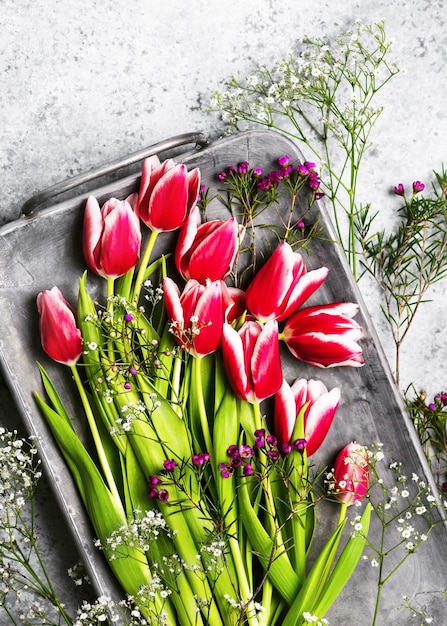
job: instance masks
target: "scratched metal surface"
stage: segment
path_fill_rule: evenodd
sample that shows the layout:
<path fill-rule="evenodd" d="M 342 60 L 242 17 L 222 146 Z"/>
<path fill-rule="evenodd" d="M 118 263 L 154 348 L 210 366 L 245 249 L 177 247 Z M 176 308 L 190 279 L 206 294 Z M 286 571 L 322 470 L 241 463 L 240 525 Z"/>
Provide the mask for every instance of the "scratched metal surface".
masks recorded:
<path fill-rule="evenodd" d="M 51 364 L 41 351 L 35 300 L 40 291 L 57 284 L 69 301 L 76 302 L 78 280 L 85 268 L 81 245 L 83 209 L 88 192 L 94 193 L 101 202 L 109 196 L 124 198 L 138 187 L 138 175 L 132 175 L 62 202 L 52 201 L 48 207 L 2 227 L 0 232 L 0 360 L 4 375 L 27 431 L 41 439 L 40 451 L 46 473 L 60 507 L 98 593 L 119 596 L 120 592 L 110 574 L 101 554 L 94 549 L 92 542 L 93 533 L 67 468 L 33 400 L 33 391 L 41 389 L 36 360 L 41 361 L 49 371 L 78 429 L 83 432 L 82 420 L 78 416 L 78 405 L 68 371 L 63 367 Z M 313 460 L 315 465 L 331 466 L 338 450 L 352 439 L 368 445 L 379 442 L 384 444 L 383 478 L 388 479 L 387 462 L 402 461 L 404 473 L 411 477 L 413 471 L 430 484 L 431 476 L 414 430 L 405 412 L 399 392 L 395 386 L 377 335 L 358 289 L 335 238 L 324 202 L 318 202 L 306 218 L 309 226 L 318 218 L 324 229 L 324 238 L 313 243 L 310 254 L 303 253 L 309 269 L 325 265 L 331 269 L 328 278 L 308 304 L 347 300 L 360 303 L 360 313 L 356 318 L 364 327 L 363 348 L 366 364 L 361 368 L 336 368 L 325 370 L 309 367 L 285 355 L 286 375 L 290 382 L 297 376 L 319 378 L 330 388 L 338 385 L 342 391 L 342 401 L 329 436 Z M 407 623 L 409 613 L 398 609 L 403 595 L 409 595 L 414 607 L 431 615 L 435 625 L 444 623 L 445 605 L 439 598 L 447 580 L 447 537 L 445 527 L 440 525 L 421 549 L 413 555 L 384 588 L 378 624 L 399 625 Z M 273 132 L 257 131 L 223 139 L 198 151 L 189 152 L 182 160 L 190 166 L 200 166 L 203 181 L 215 190 L 222 186 L 217 179 L 217 172 L 244 160 L 267 171 L 275 167 L 277 157 L 287 153 L 295 163 L 303 160 L 296 144 Z M 358 570 L 327 616 L 331 624 L 347 624 L 370 623 L 374 604 L 377 572 L 367 562 L 359 564 Z M 318 519 L 318 531 L 325 535 L 337 520 L 337 506 L 328 503 Z M 172 246 L 173 236 L 160 235 L 158 251 Z M 264 223 L 277 220 L 276 208 L 263 216 Z M 225 210 L 216 206 L 208 215 L 225 217 Z M 371 538 L 377 540 L 380 528 L 373 522 Z M 100 287 L 93 280 L 90 285 L 94 296 Z"/>

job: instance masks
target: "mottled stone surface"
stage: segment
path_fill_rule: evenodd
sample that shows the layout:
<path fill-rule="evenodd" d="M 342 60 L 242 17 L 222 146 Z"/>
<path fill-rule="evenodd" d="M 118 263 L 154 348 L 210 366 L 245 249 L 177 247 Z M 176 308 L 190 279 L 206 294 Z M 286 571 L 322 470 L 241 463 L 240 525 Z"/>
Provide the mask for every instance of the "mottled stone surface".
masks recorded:
<path fill-rule="evenodd" d="M 357 18 L 367 23 L 385 18 L 388 36 L 394 40 L 394 60 L 407 70 L 385 88 L 378 98 L 385 108 L 372 137 L 374 144 L 364 163 L 358 199 L 383 211 L 383 223 L 391 222 L 397 201 L 389 191 L 398 181 L 408 185 L 417 178 L 431 184 L 432 169 L 439 169 L 446 160 L 447 115 L 445 106 L 447 41 L 444 0 L 357 0 L 306 2 L 301 0 L 228 2 L 172 0 L 164 3 L 153 0 L 69 2 L 65 0 L 0 0 L 0 224 L 20 217 L 22 203 L 31 195 L 60 180 L 179 133 L 198 129 L 215 136 L 219 131 L 219 119 L 206 111 L 210 96 L 232 73 L 243 78 L 258 63 L 269 63 L 284 56 L 299 38 L 306 34 L 330 38 L 350 28 Z M 447 343 L 445 286 L 442 282 L 428 294 L 435 302 L 424 305 L 403 349 L 401 368 L 401 388 L 413 382 L 433 393 L 447 386 L 444 376 L 445 348 Z M 65 541 L 62 521 L 57 521 L 50 497 L 42 490 L 38 515 L 39 530 L 58 577 L 63 578 L 63 569 L 71 564 L 71 554 L 63 563 Z M 393 368 L 393 347 L 379 309 L 378 293 L 365 283 L 365 297 Z M 17 422 L 7 391 L 1 390 L 0 423 L 10 426 Z"/>

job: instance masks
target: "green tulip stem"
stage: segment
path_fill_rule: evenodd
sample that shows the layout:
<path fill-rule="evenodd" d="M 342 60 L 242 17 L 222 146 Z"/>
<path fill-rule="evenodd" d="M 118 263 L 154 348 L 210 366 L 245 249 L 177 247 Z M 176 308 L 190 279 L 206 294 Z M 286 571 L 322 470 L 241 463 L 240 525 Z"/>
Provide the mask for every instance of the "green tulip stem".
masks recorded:
<path fill-rule="evenodd" d="M 306 554 L 307 550 L 306 541 L 307 534 L 306 529 L 309 504 L 308 498 L 310 489 L 308 482 L 308 461 L 305 448 L 302 452 L 293 449 L 288 458 L 290 470 L 289 477 L 290 475 L 292 506 L 294 512 L 291 519 L 294 542 L 294 549 L 296 573 L 300 580 L 304 581 L 306 574 Z M 305 440 L 304 418 L 308 403 L 306 403 L 300 410 L 296 418 L 295 424 L 292 436 L 292 441 Z"/>
<path fill-rule="evenodd" d="M 267 471 L 262 478 L 263 488 L 265 495 L 266 503 L 265 505 L 268 516 L 266 520 L 266 526 L 269 525 L 266 529 L 269 533 L 271 537 L 275 537 L 275 541 L 276 549 L 287 553 L 287 549 L 284 544 L 283 535 L 280 528 L 276 522 L 277 518 L 277 513 L 275 509 L 275 503 L 269 474 Z M 260 403 L 256 403 L 252 404 L 253 410 L 253 419 L 255 430 L 260 430 L 262 427 L 262 418 L 261 414 Z"/>
<path fill-rule="evenodd" d="M 157 231 L 151 231 L 149 239 L 141 261 L 135 281 L 133 292 L 133 297 L 134 303 L 137 303 L 140 297 L 141 289 L 145 279 L 145 273 L 154 248 L 158 233 Z"/>
<path fill-rule="evenodd" d="M 346 517 L 347 513 L 347 509 L 348 507 L 346 503 L 342 502 L 340 506 L 339 521 L 338 523 L 341 524 L 344 520 Z"/>
<path fill-rule="evenodd" d="M 114 286 L 115 280 L 108 277 L 107 282 L 107 306 L 109 311 L 113 313 L 113 306 Z"/>
<path fill-rule="evenodd" d="M 113 498 L 119 508 L 122 508 L 121 498 L 115 483 L 112 472 L 110 468 L 104 448 L 97 426 L 88 398 L 75 364 L 70 368 L 82 402 L 92 435 L 100 463 L 107 483 Z"/>
<path fill-rule="evenodd" d="M 214 449 L 209 424 L 208 417 L 204 400 L 202 376 L 202 359 L 195 357 L 192 363 L 192 375 L 193 381 L 192 383 L 195 387 L 195 391 L 197 399 L 197 405 L 202 432 L 205 444 L 206 451 L 213 457 L 213 451 Z"/>

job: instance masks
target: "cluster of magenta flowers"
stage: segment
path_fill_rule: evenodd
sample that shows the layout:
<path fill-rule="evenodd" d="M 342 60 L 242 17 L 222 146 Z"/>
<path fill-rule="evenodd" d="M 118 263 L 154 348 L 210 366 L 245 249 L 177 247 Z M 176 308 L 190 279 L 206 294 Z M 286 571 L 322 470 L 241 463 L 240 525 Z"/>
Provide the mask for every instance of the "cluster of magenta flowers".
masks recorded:
<path fill-rule="evenodd" d="M 292 450 L 296 450 L 301 453 L 305 451 L 307 443 L 306 439 L 300 438 L 292 442 L 287 442 L 279 443 L 277 438 L 274 434 L 266 433 L 265 429 L 261 428 L 254 431 L 254 442 L 253 446 L 245 444 L 239 445 L 233 444 L 226 450 L 229 457 L 229 462 L 219 464 L 219 470 L 223 478 L 227 478 L 231 477 L 237 468 L 241 468 L 243 476 L 251 476 L 254 472 L 252 461 L 257 451 L 264 453 L 267 458 L 272 462 L 276 462 L 284 455 L 289 454 Z"/>
<path fill-rule="evenodd" d="M 166 487 L 170 484 L 163 480 L 167 475 L 173 480 L 174 473 L 179 466 L 179 464 L 174 458 L 167 458 L 163 463 L 163 469 L 160 475 L 151 474 L 148 478 L 148 490 L 147 494 L 149 498 L 152 498 L 161 502 L 167 502 L 169 499 L 169 491 Z M 210 459 L 210 454 L 207 452 L 201 452 L 191 455 L 191 467 L 200 474 Z"/>
<path fill-rule="evenodd" d="M 320 177 L 316 169 L 316 164 L 312 162 L 308 161 L 293 167 L 290 156 L 284 155 L 277 159 L 279 168 L 270 171 L 264 176 L 262 169 L 258 167 L 251 167 L 249 163 L 245 161 L 240 163 L 236 166 L 230 166 L 225 170 L 221 171 L 218 177 L 220 181 L 234 180 L 234 178 L 252 176 L 256 181 L 256 186 L 260 191 L 267 192 L 275 190 L 284 180 L 294 187 L 305 182 L 317 201 L 325 195 L 320 189 L 321 185 Z"/>
<path fill-rule="evenodd" d="M 425 184 L 418 180 L 412 183 L 412 194 L 413 196 L 421 192 L 425 189 Z M 405 197 L 406 194 L 404 185 L 401 183 L 397 184 L 399 185 L 394 186 L 393 190 L 395 194 L 400 196 Z"/>

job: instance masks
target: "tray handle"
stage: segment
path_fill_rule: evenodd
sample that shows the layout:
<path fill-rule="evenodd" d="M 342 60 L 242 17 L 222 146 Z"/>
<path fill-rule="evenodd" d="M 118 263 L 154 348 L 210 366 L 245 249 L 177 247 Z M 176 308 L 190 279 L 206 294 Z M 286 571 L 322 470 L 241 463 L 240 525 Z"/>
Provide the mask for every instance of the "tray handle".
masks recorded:
<path fill-rule="evenodd" d="M 120 169 L 133 164 L 148 157 L 183 145 L 194 144 L 199 148 L 206 146 L 208 143 L 202 132 L 192 132 L 175 136 L 142 149 L 98 167 L 87 172 L 76 175 L 66 180 L 57 183 L 36 194 L 30 198 L 23 204 L 22 209 L 23 214 L 27 216 L 34 212 L 38 207 L 54 197 L 93 180 L 112 173 Z"/>

